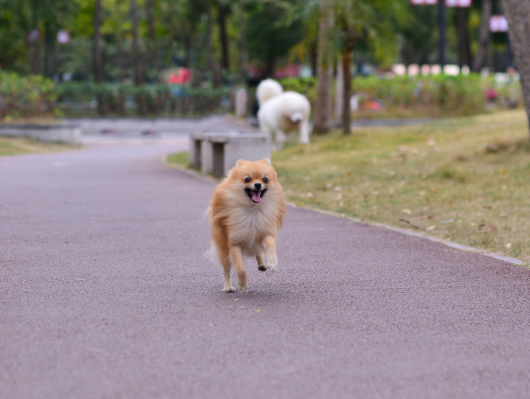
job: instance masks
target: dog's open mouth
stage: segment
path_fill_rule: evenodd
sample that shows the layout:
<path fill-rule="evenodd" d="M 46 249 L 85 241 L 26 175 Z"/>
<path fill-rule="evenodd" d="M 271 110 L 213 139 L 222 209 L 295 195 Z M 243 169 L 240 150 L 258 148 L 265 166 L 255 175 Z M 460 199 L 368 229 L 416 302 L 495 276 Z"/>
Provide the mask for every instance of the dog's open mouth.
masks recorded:
<path fill-rule="evenodd" d="M 251 190 L 250 188 L 244 189 L 251 200 L 251 201 L 255 203 L 259 203 L 263 197 L 267 189 L 259 190 Z"/>

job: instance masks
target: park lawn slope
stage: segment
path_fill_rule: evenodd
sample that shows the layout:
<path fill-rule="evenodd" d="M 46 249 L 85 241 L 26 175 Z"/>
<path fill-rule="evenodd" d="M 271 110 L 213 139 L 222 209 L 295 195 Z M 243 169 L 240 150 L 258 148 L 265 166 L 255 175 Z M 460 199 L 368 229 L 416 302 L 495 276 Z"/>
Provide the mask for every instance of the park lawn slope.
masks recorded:
<path fill-rule="evenodd" d="M 58 143 L 44 143 L 37 140 L 22 138 L 0 137 L 0 156 L 24 154 L 29 153 L 56 152 L 71 149 L 76 147 L 70 145 Z"/>
<path fill-rule="evenodd" d="M 394 128 L 374 128 L 355 130 L 351 136 L 345 137 L 337 132 L 324 136 L 312 135 L 312 142 L 309 146 L 294 145 L 274 154 L 273 163 L 277 170 L 288 200 L 301 206 L 328 210 L 370 222 L 378 222 L 424 232 L 430 235 L 530 262 L 530 247 L 528 243 L 530 224 L 529 188 L 530 178 L 530 145 L 526 115 L 521 111 L 509 111 L 490 115 L 444 120 L 432 124 Z"/>

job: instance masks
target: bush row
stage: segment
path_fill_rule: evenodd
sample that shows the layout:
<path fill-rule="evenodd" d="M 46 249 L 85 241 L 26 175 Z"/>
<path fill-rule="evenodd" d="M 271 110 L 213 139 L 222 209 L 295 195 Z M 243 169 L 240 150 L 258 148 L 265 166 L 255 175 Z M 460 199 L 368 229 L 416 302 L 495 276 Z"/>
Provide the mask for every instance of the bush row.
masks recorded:
<path fill-rule="evenodd" d="M 225 87 L 217 89 L 210 87 L 199 87 L 179 86 L 163 84 L 134 86 L 130 84 L 112 84 L 108 83 L 98 84 L 90 82 L 69 82 L 56 85 L 55 91 L 58 96 L 57 107 L 67 114 L 89 114 L 96 111 L 101 115 L 139 115 L 187 117 L 196 117 L 216 113 L 224 113 L 229 112 L 231 105 L 231 90 Z"/>
<path fill-rule="evenodd" d="M 483 112 L 492 104 L 501 107 L 512 107 L 521 102 L 520 86 L 518 81 L 513 81 L 502 84 L 497 84 L 493 77 L 484 78 L 477 74 L 455 76 L 439 75 L 410 77 L 406 76 L 389 78 L 371 77 L 357 77 L 353 79 L 352 84 L 353 93 L 357 95 L 359 102 L 359 111 L 379 109 L 385 111 L 404 109 L 418 114 L 447 115 L 470 115 Z M 316 100 L 316 78 L 288 78 L 281 81 L 285 89 L 304 93 L 314 106 Z M 372 107 L 373 103 L 377 101 L 377 107 Z"/>

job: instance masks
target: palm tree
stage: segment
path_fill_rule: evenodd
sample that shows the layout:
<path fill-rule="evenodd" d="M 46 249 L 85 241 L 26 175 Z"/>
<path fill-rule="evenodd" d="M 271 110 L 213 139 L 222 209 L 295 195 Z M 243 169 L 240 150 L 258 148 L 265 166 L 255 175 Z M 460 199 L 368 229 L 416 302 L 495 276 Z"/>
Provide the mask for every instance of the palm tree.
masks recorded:
<path fill-rule="evenodd" d="M 329 130 L 330 110 L 329 106 L 331 98 L 331 88 L 333 76 L 332 73 L 332 59 L 327 48 L 329 47 L 328 42 L 329 31 L 332 27 L 333 23 L 333 15 L 329 0 L 321 0 L 318 40 L 317 61 L 317 97 L 316 106 L 314 112 L 314 118 L 313 133 L 325 133 Z"/>
<path fill-rule="evenodd" d="M 516 65 L 520 74 L 524 100 L 530 128 L 530 49 L 528 45 L 528 41 L 530 14 L 530 2 L 527 0 L 503 0 L 503 7 L 509 23 L 509 34 Z"/>
<path fill-rule="evenodd" d="M 331 29 L 335 37 L 334 44 L 336 50 L 340 55 L 340 59 L 344 75 L 342 125 L 343 133 L 348 136 L 351 132 L 351 123 L 350 100 L 352 89 L 352 83 L 351 68 L 352 56 L 356 43 L 363 41 L 369 44 L 377 57 L 382 60 L 391 58 L 396 52 L 396 42 L 395 25 L 396 21 L 402 23 L 406 18 L 405 0 L 331 0 L 335 16 L 335 22 Z"/>

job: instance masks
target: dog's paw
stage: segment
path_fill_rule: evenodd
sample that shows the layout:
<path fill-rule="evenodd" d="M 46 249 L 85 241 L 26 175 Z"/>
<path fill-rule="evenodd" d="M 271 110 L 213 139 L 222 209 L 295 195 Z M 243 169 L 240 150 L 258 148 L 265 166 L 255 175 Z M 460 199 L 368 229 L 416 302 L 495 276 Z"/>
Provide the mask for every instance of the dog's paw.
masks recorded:
<path fill-rule="evenodd" d="M 274 272 L 277 270 L 277 262 L 269 262 L 266 266 L 267 270 L 271 270 L 269 271 Z"/>
<path fill-rule="evenodd" d="M 266 266 L 262 264 L 260 265 L 258 265 L 258 270 L 263 272 L 267 270 L 267 266 Z"/>
<path fill-rule="evenodd" d="M 235 292 L 235 288 L 232 286 L 225 286 L 222 290 L 222 292 L 230 293 Z"/>
<path fill-rule="evenodd" d="M 243 286 L 239 285 L 239 289 L 240 293 L 245 294 L 248 292 L 248 287 L 247 285 Z"/>

